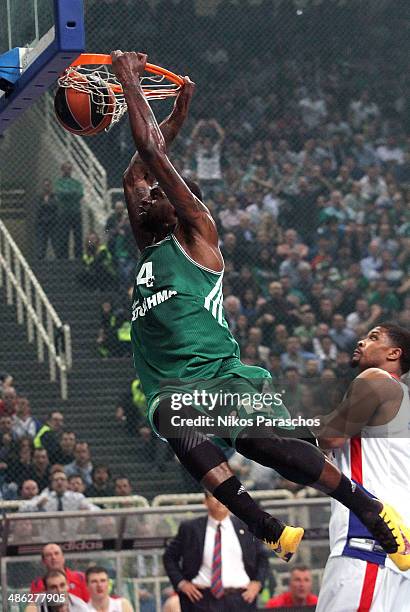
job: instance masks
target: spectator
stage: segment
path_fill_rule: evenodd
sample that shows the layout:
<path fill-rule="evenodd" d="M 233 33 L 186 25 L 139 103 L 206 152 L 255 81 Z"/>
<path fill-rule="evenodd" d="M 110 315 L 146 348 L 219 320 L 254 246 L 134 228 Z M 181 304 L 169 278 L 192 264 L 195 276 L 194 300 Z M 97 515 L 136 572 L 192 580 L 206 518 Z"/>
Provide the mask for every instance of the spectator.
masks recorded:
<path fill-rule="evenodd" d="M 221 153 L 221 148 L 226 134 L 215 118 L 207 121 L 202 119 L 196 123 L 192 132 L 191 137 L 194 147 L 194 153 L 196 165 L 196 177 L 206 197 L 212 195 L 214 191 L 220 189 L 222 184 Z"/>
<path fill-rule="evenodd" d="M 15 438 L 19 439 L 24 436 L 26 437 L 35 438 L 36 435 L 40 427 L 40 422 L 31 415 L 31 409 L 29 401 L 25 396 L 18 396 L 16 404 L 16 413 L 13 420 L 13 431 Z"/>
<path fill-rule="evenodd" d="M 231 518 L 228 509 L 210 494 L 206 493 L 205 502 L 208 512 L 208 516 L 184 522 L 180 525 L 177 536 L 168 544 L 163 559 L 165 568 L 173 586 L 179 594 L 182 612 L 189 612 L 197 609 L 196 601 L 201 601 L 201 605 L 204 609 L 225 611 L 232 610 L 238 611 L 256 609 L 256 600 L 268 573 L 267 555 L 261 542 L 252 537 L 246 526 L 235 517 Z M 222 562 L 215 571 L 213 559 L 216 546 L 220 549 Z"/>
<path fill-rule="evenodd" d="M 36 481 L 38 485 L 40 492 L 47 487 L 49 483 L 50 468 L 50 464 L 48 454 L 45 449 L 38 449 L 34 448 L 32 459 L 32 464 L 28 468 L 23 477 L 27 479 L 32 479 Z"/>
<path fill-rule="evenodd" d="M 362 273 L 365 278 L 369 280 L 377 279 L 382 265 L 382 261 L 380 255 L 380 251 L 379 244 L 375 239 L 369 244 L 368 251 L 368 256 L 362 259 L 360 263 Z"/>
<path fill-rule="evenodd" d="M 68 592 L 86 602 L 90 599 L 86 583 L 85 576 L 82 572 L 74 571 L 66 566 L 63 552 L 60 546 L 54 543 L 50 543 L 43 547 L 41 556 L 43 564 L 47 572 L 56 570 L 63 571 L 66 575 L 69 587 Z M 45 587 L 43 577 L 37 577 L 31 584 L 31 593 L 35 594 L 45 592 Z"/>
<path fill-rule="evenodd" d="M 17 398 L 17 394 L 15 388 L 11 386 L 5 386 L 2 391 L 0 403 L 0 416 L 4 415 L 9 416 L 14 416 L 16 411 Z"/>
<path fill-rule="evenodd" d="M 124 476 L 117 476 L 114 481 L 114 496 L 129 496 L 133 495 L 132 487 L 129 478 Z"/>
<path fill-rule="evenodd" d="M 6 415 L 0 416 L 0 448 L 2 447 L 6 449 L 6 453 L 13 451 L 16 447 L 16 437 L 13 431 L 13 417 Z"/>
<path fill-rule="evenodd" d="M 313 341 L 314 352 L 318 359 L 322 362 L 322 366 L 327 367 L 332 367 L 335 363 L 337 358 L 338 350 L 336 345 L 333 341 L 330 335 L 324 335 L 319 338 L 317 336 Z"/>
<path fill-rule="evenodd" d="M 281 355 L 281 364 L 283 371 L 290 367 L 296 367 L 300 374 L 304 374 L 306 369 L 306 361 L 309 359 L 315 359 L 315 354 L 304 350 L 301 347 L 300 339 L 295 336 L 290 336 L 287 342 L 286 352 Z"/>
<path fill-rule="evenodd" d="M 350 209 L 353 213 L 355 219 L 359 221 L 359 220 L 363 220 L 362 218 L 364 214 L 365 200 L 362 194 L 362 184 L 358 181 L 353 181 L 349 191 L 345 196 L 343 200 L 343 204 L 346 209 Z"/>
<path fill-rule="evenodd" d="M 370 120 L 376 119 L 379 117 L 380 111 L 376 102 L 370 100 L 369 90 L 365 89 L 357 100 L 353 100 L 350 104 L 350 111 L 352 120 L 352 124 L 355 129 L 359 129 Z"/>
<path fill-rule="evenodd" d="M 264 367 L 264 365 L 260 358 L 258 351 L 258 347 L 253 344 L 249 343 L 243 347 L 242 355 L 241 358 L 243 363 L 247 365 L 253 366 Z"/>
<path fill-rule="evenodd" d="M 41 494 L 20 506 L 20 511 L 25 512 L 52 512 L 61 511 L 98 510 L 99 508 L 87 500 L 83 494 L 68 489 L 68 480 L 66 474 L 62 471 L 55 471 L 50 478 L 50 489 L 41 493 Z"/>
<path fill-rule="evenodd" d="M 352 352 L 354 347 L 356 343 L 357 337 L 355 333 L 347 326 L 343 315 L 336 313 L 333 317 L 333 324 L 329 332 L 329 335 L 339 351 Z"/>
<path fill-rule="evenodd" d="M 283 288 L 280 282 L 274 281 L 269 284 L 269 297 L 264 304 L 258 307 L 257 314 L 256 324 L 262 328 L 264 341 L 265 345 L 270 345 L 273 340 L 273 332 L 274 328 L 273 323 L 279 324 L 282 323 L 287 327 L 295 324 L 298 320 L 295 315 L 295 309 L 291 307 L 283 294 Z"/>
<path fill-rule="evenodd" d="M 146 405 L 146 399 L 142 389 L 140 378 L 135 378 L 130 384 L 128 389 L 118 400 L 116 408 L 116 419 L 125 423 L 127 430 L 130 435 L 135 435 L 142 427 L 146 426 L 146 419 L 145 415 Z"/>
<path fill-rule="evenodd" d="M 310 569 L 306 566 L 296 566 L 292 568 L 289 584 L 289 591 L 285 592 L 270 599 L 267 603 L 265 607 L 269 609 L 272 608 L 281 608 L 304 607 L 315 606 L 318 600 L 317 596 L 311 592 L 312 586 L 312 575 Z"/>
<path fill-rule="evenodd" d="M 287 344 L 289 336 L 286 326 L 282 324 L 275 325 L 274 332 L 273 349 L 275 353 L 279 355 L 287 350 Z"/>
<path fill-rule="evenodd" d="M 305 378 L 314 379 L 315 379 L 319 377 L 321 364 L 319 360 L 317 359 L 310 359 L 306 361 L 305 372 Z"/>
<path fill-rule="evenodd" d="M 379 274 L 380 278 L 384 278 L 392 286 L 398 286 L 403 276 L 403 270 L 400 270 L 398 264 L 394 259 L 392 252 L 388 250 L 382 250 L 381 255 L 382 265 Z"/>
<path fill-rule="evenodd" d="M 296 249 L 299 253 L 302 259 L 307 257 L 309 250 L 308 246 L 304 244 L 298 239 L 297 232 L 293 229 L 289 229 L 284 232 L 284 242 L 278 245 L 277 249 L 277 253 L 282 259 L 288 256 L 290 252 Z"/>
<path fill-rule="evenodd" d="M 323 96 L 317 91 L 312 91 L 311 94 L 308 94 L 299 101 L 299 105 L 302 113 L 302 119 L 310 131 L 315 128 L 324 121 L 327 116 L 326 102 Z"/>
<path fill-rule="evenodd" d="M 315 335 L 316 329 L 316 324 L 315 317 L 314 313 L 310 310 L 310 306 L 307 306 L 301 309 L 302 317 L 302 325 L 297 326 L 294 330 L 294 334 L 300 341 L 301 345 L 303 349 L 311 352 L 313 349 L 312 345 L 312 341 Z"/>
<path fill-rule="evenodd" d="M 60 595 L 64 598 L 64 604 L 62 605 L 52 606 L 53 609 L 60 610 L 63 612 L 86 612 L 89 608 L 83 599 L 73 594 L 71 590 L 72 586 L 64 569 L 57 569 L 53 570 L 49 570 L 44 577 L 44 588 L 49 593 Z M 26 608 L 26 612 L 34 612 L 43 610 L 43 604 L 31 604 Z M 48 604 L 47 609 L 51 607 Z"/>
<path fill-rule="evenodd" d="M 133 609 L 129 601 L 123 597 L 115 598 L 109 596 L 110 581 L 108 573 L 104 567 L 98 566 L 90 566 L 86 572 L 86 582 L 90 597 L 88 609 L 95 612 L 104 611 L 117 610 L 123 612 L 133 612 Z"/>
<path fill-rule="evenodd" d="M 84 252 L 82 258 L 82 270 L 79 275 L 78 279 L 81 284 L 91 289 L 97 289 L 104 291 L 117 288 L 117 282 L 111 254 L 106 244 L 101 244 L 99 236 L 94 231 L 87 236 L 84 247 Z"/>
<path fill-rule="evenodd" d="M 346 207 L 342 192 L 337 190 L 333 190 L 330 195 L 330 199 L 327 206 L 323 210 L 319 216 L 318 220 L 320 224 L 328 222 L 334 219 L 336 219 L 338 223 L 345 224 L 354 218 L 354 212 Z"/>
<path fill-rule="evenodd" d="M 346 321 L 347 326 L 353 330 L 357 336 L 363 335 L 365 331 L 372 328 L 380 317 L 382 313 L 382 310 L 380 306 L 376 304 L 370 307 L 367 300 L 363 298 L 359 298 L 356 302 L 356 310 L 348 315 Z"/>
<path fill-rule="evenodd" d="M 354 370 L 351 366 L 351 353 L 343 351 L 339 351 L 336 358 L 336 370 L 338 379 L 343 381 L 344 386 L 345 390 L 355 376 Z"/>
<path fill-rule="evenodd" d="M 112 255 L 113 263 L 116 268 L 117 275 L 121 289 L 126 290 L 131 282 L 131 278 L 136 259 L 135 257 L 136 253 L 135 245 L 129 220 L 122 201 L 118 201 L 115 205 L 115 224 L 110 216 L 107 222 L 106 229 L 109 235 L 107 245 L 108 250 Z M 107 230 L 108 226 L 111 229 Z"/>
<path fill-rule="evenodd" d="M 297 287 L 300 282 L 300 254 L 297 248 L 289 251 L 289 253 L 285 260 L 280 264 L 279 269 L 279 273 L 280 277 L 287 276 L 290 278 L 290 283 L 292 287 Z"/>
<path fill-rule="evenodd" d="M 85 495 L 86 487 L 86 485 L 82 477 L 83 476 L 77 475 L 79 474 L 75 474 L 68 477 L 68 489 L 73 492 L 80 493 Z"/>
<path fill-rule="evenodd" d="M 13 388 L 13 376 L 10 374 L 6 372 L 0 372 L 0 396 L 1 398 L 7 389 Z"/>
<path fill-rule="evenodd" d="M 82 248 L 82 215 L 81 204 L 84 192 L 82 184 L 71 176 L 73 168 L 71 162 L 65 162 L 61 167 L 61 177 L 55 182 L 55 194 L 58 201 L 59 211 L 59 215 L 58 236 L 60 241 L 59 249 L 61 258 L 69 259 L 69 239 L 71 231 L 73 231 L 74 239 L 74 255 L 76 259 L 80 259 Z"/>
<path fill-rule="evenodd" d="M 239 267 L 241 257 L 241 253 L 235 233 L 229 232 L 223 235 L 222 252 L 226 263 L 227 262 L 231 262 L 234 269 L 238 269 Z"/>
<path fill-rule="evenodd" d="M 388 281 L 384 279 L 380 279 L 377 283 L 375 291 L 370 294 L 369 305 L 378 305 L 382 310 L 382 315 L 384 318 L 388 318 L 392 316 L 400 310 L 400 303 L 396 294 L 390 289 Z"/>
<path fill-rule="evenodd" d="M 105 300 L 101 306 L 101 324 L 100 331 L 104 332 L 104 341 L 106 346 L 107 354 L 106 356 L 113 355 L 113 356 L 118 355 L 117 316 L 113 309 L 112 304 L 110 300 Z"/>
<path fill-rule="evenodd" d="M 91 473 L 92 480 L 92 484 L 88 486 L 84 494 L 89 497 L 110 497 L 114 495 L 114 490 L 111 484 L 111 476 L 109 468 L 106 465 L 100 464 L 94 466 Z"/>
<path fill-rule="evenodd" d="M 228 231 L 234 231 L 239 229 L 240 225 L 245 213 L 238 208 L 238 202 L 235 196 L 228 196 L 226 204 L 226 208 L 219 213 L 219 217 L 223 230 Z"/>
<path fill-rule="evenodd" d="M 36 208 L 37 253 L 38 259 L 44 259 L 46 255 L 49 241 L 51 245 L 56 258 L 62 253 L 58 243 L 58 202 L 53 189 L 52 181 L 47 177 L 43 182 L 43 190 L 37 201 Z"/>
<path fill-rule="evenodd" d="M 255 244 L 256 236 L 252 226 L 250 217 L 248 213 L 243 213 L 240 219 L 240 224 L 238 229 L 236 229 L 235 234 L 238 244 L 241 245 L 240 251 L 243 257 L 243 260 L 251 262 L 255 259 Z M 251 277 L 253 281 L 253 277 L 251 273 Z"/>
<path fill-rule="evenodd" d="M 384 178 L 380 176 L 380 169 L 375 165 L 370 165 L 367 169 L 367 173 L 359 180 L 362 188 L 362 194 L 364 199 L 373 202 L 379 199 L 388 199 L 388 195 L 387 186 Z"/>
<path fill-rule="evenodd" d="M 390 162 L 393 162 L 399 164 L 403 164 L 405 159 L 404 151 L 397 145 L 397 140 L 395 136 L 391 135 L 390 134 L 384 142 L 377 147 L 376 152 L 377 156 L 382 163 L 387 164 Z"/>
<path fill-rule="evenodd" d="M 234 333 L 236 329 L 237 321 L 240 314 L 241 304 L 240 299 L 233 295 L 228 295 L 225 299 L 223 303 L 225 314 L 225 316 L 229 326 Z"/>
<path fill-rule="evenodd" d="M 248 334 L 248 338 L 249 344 L 254 346 L 257 352 L 257 357 L 260 363 L 264 364 L 263 367 L 267 367 L 269 359 L 270 349 L 262 343 L 262 331 L 260 327 L 255 326 L 250 328 Z"/>
<path fill-rule="evenodd" d="M 75 459 L 74 455 L 74 451 L 76 443 L 76 434 L 72 431 L 63 431 L 60 438 L 59 443 L 59 447 L 55 455 L 54 460 L 58 463 L 62 465 L 66 465 L 73 462 Z"/>
<path fill-rule="evenodd" d="M 59 440 L 64 424 L 64 418 L 61 412 L 54 410 L 49 413 L 46 423 L 41 427 L 34 439 L 34 447 L 38 449 L 42 448 L 46 449 L 51 462 L 54 462 L 59 450 Z"/>
<path fill-rule="evenodd" d="M 289 365 L 285 370 L 284 386 L 285 396 L 285 404 L 290 410 L 292 414 L 297 414 L 300 404 L 303 390 L 303 386 L 301 383 L 301 374 L 296 366 Z M 277 488 L 289 488 L 290 484 L 288 480 L 286 487 L 284 487 L 280 481 Z"/>
<path fill-rule="evenodd" d="M 24 480 L 21 486 L 20 493 L 20 499 L 24 501 L 30 501 L 39 494 L 39 489 L 37 483 L 33 480 Z"/>
<path fill-rule="evenodd" d="M 319 309 L 318 320 L 327 325 L 331 325 L 332 321 L 333 321 L 334 309 L 335 306 L 331 299 L 327 298 L 322 298 L 320 301 L 320 305 Z"/>
<path fill-rule="evenodd" d="M 5 478 L 8 483 L 15 483 L 18 487 L 23 481 L 32 471 L 33 445 L 31 437 L 23 437 L 18 440 L 18 447 L 15 453 L 10 453 L 7 458 L 8 463 Z"/>
<path fill-rule="evenodd" d="M 74 456 L 75 458 L 73 462 L 66 465 L 64 469 L 67 476 L 74 474 L 80 474 L 88 486 L 92 484 L 92 478 L 91 476 L 93 467 L 88 443 L 84 442 L 77 442 L 74 449 Z"/>
<path fill-rule="evenodd" d="M 249 322 L 247 317 L 242 314 L 237 318 L 237 323 L 235 337 L 240 347 L 244 346 L 248 339 Z"/>
<path fill-rule="evenodd" d="M 392 233 L 392 229 L 389 223 L 380 223 L 378 230 L 378 236 L 373 241 L 378 244 L 379 252 L 387 251 L 394 255 L 398 252 L 399 245 L 398 241 L 393 237 Z"/>

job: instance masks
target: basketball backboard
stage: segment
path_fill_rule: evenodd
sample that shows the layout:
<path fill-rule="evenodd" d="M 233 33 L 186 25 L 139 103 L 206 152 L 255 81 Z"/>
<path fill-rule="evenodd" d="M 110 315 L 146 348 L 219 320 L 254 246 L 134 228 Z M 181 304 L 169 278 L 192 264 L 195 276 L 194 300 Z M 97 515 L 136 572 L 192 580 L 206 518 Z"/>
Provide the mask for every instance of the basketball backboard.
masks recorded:
<path fill-rule="evenodd" d="M 84 7 L 84 0 L 0 0 L 0 65 L 0 135 L 54 83 L 59 76 L 85 48 Z"/>

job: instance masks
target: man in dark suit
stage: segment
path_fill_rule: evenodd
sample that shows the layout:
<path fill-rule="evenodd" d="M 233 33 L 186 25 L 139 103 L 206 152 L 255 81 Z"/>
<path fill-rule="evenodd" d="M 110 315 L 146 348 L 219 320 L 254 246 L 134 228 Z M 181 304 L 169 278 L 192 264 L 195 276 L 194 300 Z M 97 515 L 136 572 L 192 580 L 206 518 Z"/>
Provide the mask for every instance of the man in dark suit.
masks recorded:
<path fill-rule="evenodd" d="M 230 515 L 229 510 L 208 492 L 204 496 L 209 515 L 181 523 L 177 536 L 168 545 L 163 558 L 165 569 L 175 589 L 179 594 L 182 612 L 204 611 L 211 612 L 238 612 L 255 610 L 257 596 L 262 587 L 269 570 L 267 554 L 261 542 L 254 537 L 240 520 Z"/>

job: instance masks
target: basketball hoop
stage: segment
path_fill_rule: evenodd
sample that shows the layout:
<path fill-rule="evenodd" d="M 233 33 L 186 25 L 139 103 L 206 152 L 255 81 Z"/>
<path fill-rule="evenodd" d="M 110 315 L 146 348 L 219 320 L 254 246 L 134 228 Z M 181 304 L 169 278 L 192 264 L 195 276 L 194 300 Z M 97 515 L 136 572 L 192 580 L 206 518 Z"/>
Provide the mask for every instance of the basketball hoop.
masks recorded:
<path fill-rule="evenodd" d="M 112 119 L 107 129 L 111 129 L 114 124 L 118 122 L 127 110 L 124 93 L 121 84 L 111 70 L 112 60 L 110 55 L 102 54 L 81 54 L 65 71 L 58 81 L 60 87 L 74 89 L 78 91 L 90 94 L 93 103 L 101 109 L 101 113 L 105 115 L 112 115 Z M 145 69 L 150 74 L 142 76 L 140 80 L 143 91 L 148 100 L 157 100 L 175 97 L 178 93 L 183 83 L 183 79 L 172 72 L 162 67 L 147 63 Z M 103 91 L 114 92 L 116 103 L 112 104 L 108 96 L 102 93 Z"/>

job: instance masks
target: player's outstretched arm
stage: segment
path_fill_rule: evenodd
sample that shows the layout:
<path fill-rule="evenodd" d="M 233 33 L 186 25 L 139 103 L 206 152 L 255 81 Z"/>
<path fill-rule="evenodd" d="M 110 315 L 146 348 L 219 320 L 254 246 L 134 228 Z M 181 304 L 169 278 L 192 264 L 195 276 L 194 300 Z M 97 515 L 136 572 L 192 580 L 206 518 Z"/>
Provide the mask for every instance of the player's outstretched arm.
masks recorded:
<path fill-rule="evenodd" d="M 139 207 L 143 199 L 149 197 L 149 188 L 153 181 L 150 176 L 148 169 L 137 151 L 132 158 L 123 178 L 124 191 L 130 222 L 137 245 L 140 251 L 153 242 L 153 234 L 142 229 L 142 224 Z M 164 138 L 167 150 L 178 134 L 187 116 L 190 103 L 194 90 L 194 84 L 186 76 L 183 85 L 175 101 L 172 111 L 168 117 L 162 121 L 159 127 Z"/>
<path fill-rule="evenodd" d="M 165 145 L 167 150 L 178 134 L 188 114 L 189 108 L 195 88 L 195 84 L 186 76 L 183 80 L 184 82 L 177 96 L 172 110 L 169 116 L 161 122 L 159 126 L 165 141 Z"/>
<path fill-rule="evenodd" d="M 145 68 L 147 56 L 141 53 L 124 53 L 115 50 L 112 54 L 113 70 L 123 86 L 133 138 L 142 160 L 156 179 L 168 198 L 175 208 L 179 223 L 183 226 L 193 228 L 210 243 L 217 245 L 217 234 L 215 225 L 206 207 L 192 193 L 171 163 L 167 155 L 165 140 L 154 115 L 142 90 L 139 79 Z"/>
<path fill-rule="evenodd" d="M 339 448 L 349 439 L 360 434 L 361 430 L 368 425 L 379 425 L 387 423 L 394 415 L 401 401 L 403 392 L 400 386 L 385 372 L 377 368 L 368 368 L 353 381 L 345 397 L 338 407 L 329 414 L 322 418 L 321 427 L 314 432 L 322 449 Z"/>

